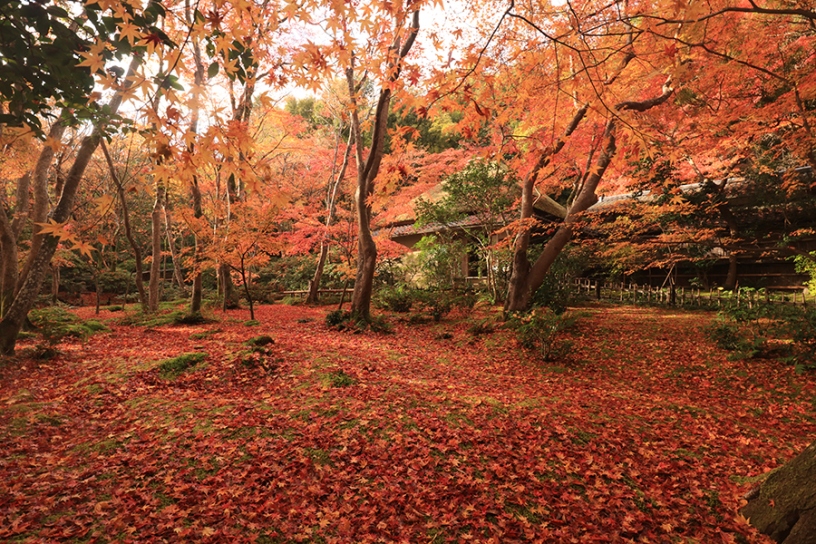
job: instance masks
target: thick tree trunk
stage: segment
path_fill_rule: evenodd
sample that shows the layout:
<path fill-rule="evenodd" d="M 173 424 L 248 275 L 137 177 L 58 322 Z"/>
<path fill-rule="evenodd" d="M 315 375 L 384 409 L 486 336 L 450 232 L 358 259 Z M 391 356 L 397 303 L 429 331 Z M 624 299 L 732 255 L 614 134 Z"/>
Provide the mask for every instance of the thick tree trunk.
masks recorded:
<path fill-rule="evenodd" d="M 44 236 L 38 233 L 40 227 L 36 227 L 36 223 L 43 223 L 47 220 L 49 209 L 48 182 L 48 172 L 54 157 L 54 146 L 44 145 L 36 163 L 33 175 L 33 184 L 34 202 L 31 212 L 30 220 L 34 224 L 33 229 L 35 233 L 32 238 L 28 257 L 18 278 L 18 289 L 31 270 L 35 256 L 43 242 Z M 55 142 L 59 142 L 64 134 L 65 127 L 60 118 L 52 125 L 47 138 Z M 60 199 L 60 194 L 56 194 L 56 198 Z"/>
<path fill-rule="evenodd" d="M 175 241 L 172 232 L 172 221 L 169 210 L 169 205 L 167 202 L 164 207 L 164 216 L 165 232 L 168 245 L 173 266 L 174 278 L 180 289 L 185 290 L 185 284 L 184 279 L 175 245 Z"/>
<path fill-rule="evenodd" d="M 0 252 L 2 255 L 2 260 L 0 260 L 0 318 L 2 318 L 6 311 L 13 301 L 17 285 L 18 273 L 18 261 L 17 238 L 14 234 L 11 223 L 8 218 L 4 210 L 0 209 Z"/>
<path fill-rule="evenodd" d="M 724 285 L 724 288 L 728 290 L 732 290 L 736 288 L 738 277 L 738 260 L 736 252 L 730 251 L 729 254 L 729 265 L 727 274 Z"/>
<path fill-rule="evenodd" d="M 578 216 L 597 201 L 595 191 L 612 159 L 616 150 L 615 129 L 615 120 L 609 120 L 605 128 L 601 152 L 595 165 L 589 174 L 570 208 L 566 218 L 555 234 L 546 244 L 541 254 L 536 261 L 530 268 L 525 281 L 515 293 L 507 308 L 508 311 L 524 311 L 529 307 L 533 294 L 542 284 L 547 273 L 557 257 L 572 238 L 574 225 L 578 222 Z"/>
<path fill-rule="evenodd" d="M 546 245 L 542 253 L 526 274 L 526 280 L 518 278 L 504 310 L 509 312 L 527 310 L 534 294 L 542 284 L 545 277 L 554 261 L 572 237 L 574 227 L 580 215 L 597 201 L 595 191 L 616 151 L 615 127 L 617 118 L 613 117 L 607 121 L 604 133 L 601 152 L 594 166 L 589 171 L 582 183 L 562 225 Z M 616 112 L 629 111 L 644 112 L 666 101 L 673 92 L 670 78 L 664 85 L 662 95 L 643 101 L 628 101 L 619 103 L 615 107 Z"/>
<path fill-rule="evenodd" d="M 52 263 L 51 267 L 52 277 L 52 284 L 51 289 L 52 293 L 52 300 L 51 302 L 52 306 L 58 304 L 58 298 L 60 286 L 60 267 Z"/>
<path fill-rule="evenodd" d="M 530 269 L 530 265 L 527 253 L 529 248 L 532 226 L 523 224 L 523 229 L 516 237 L 514 244 L 514 254 L 508 294 L 505 303 L 505 311 L 526 307 L 526 299 L 527 279 Z M 522 185 L 521 216 L 521 221 L 529 220 L 533 218 L 534 198 L 533 193 L 540 171 L 549 164 L 553 156 L 560 152 L 564 147 L 566 140 L 576 129 L 585 116 L 589 105 L 584 105 L 576 111 L 563 137 L 558 139 L 553 147 L 542 152 L 532 169 L 528 173 Z"/>
<path fill-rule="evenodd" d="M 201 251 L 198 233 L 194 233 L 194 243 L 193 266 L 194 266 L 192 290 L 190 306 L 190 314 L 196 314 L 201 312 L 202 294 Z M 201 191 L 199 187 L 197 178 L 194 178 L 191 190 L 193 198 L 193 202 L 194 218 L 199 219 L 203 216 Z"/>
<path fill-rule="evenodd" d="M 190 124 L 190 130 L 193 134 L 197 134 L 199 118 L 199 93 L 204 84 L 204 66 L 201 53 L 199 37 L 195 35 L 192 39 L 193 45 L 193 55 L 195 67 L 194 76 L 195 91 Z M 190 303 L 190 314 L 197 314 L 201 312 L 202 295 L 201 248 L 197 231 L 194 235 L 193 262 L 194 267 L 191 298 Z M 197 175 L 193 174 L 191 186 L 191 193 L 193 201 L 193 209 L 195 220 L 203 218 L 202 198 Z M 188 25 L 192 28 L 195 18 L 190 0 L 185 0 L 185 14 Z M 190 142 L 188 152 L 192 155 L 195 151 L 195 142 Z"/>
<path fill-rule="evenodd" d="M 222 300 L 222 310 L 235 309 L 240 307 L 237 296 L 235 292 L 235 287 L 231 277 L 230 265 L 223 263 L 219 265 L 219 283 L 221 288 Z"/>
<path fill-rule="evenodd" d="M 723 220 L 725 221 L 728 228 L 730 237 L 735 240 L 739 237 L 739 227 L 736 218 L 730 208 L 730 204 L 726 201 L 717 206 Z M 736 288 L 738 271 L 738 253 L 734 250 L 729 248 L 729 266 L 727 275 L 724 286 L 725 289 L 732 290 Z M 726 185 L 724 181 L 720 189 L 723 191 Z"/>
<path fill-rule="evenodd" d="M 44 275 L 58 245 L 58 237 L 47 236 L 37 252 L 33 254 L 29 272 L 23 280 L 14 300 L 0 323 L 0 355 L 13 355 L 17 336 L 40 290 Z M 52 219 L 58 223 L 64 223 L 70 218 L 77 190 L 92 155 L 102 139 L 102 127 L 97 127 L 91 135 L 83 140 L 77 152 L 76 158 L 68 174 L 57 205 L 53 212 Z M 110 114 L 116 114 L 123 99 L 123 92 L 117 92 L 109 104 Z M 129 67 L 126 80 L 131 77 L 141 61 L 140 57 L 134 56 Z"/>
<path fill-rule="evenodd" d="M 741 513 L 757 529 L 777 542 L 785 544 L 816 544 L 816 476 L 816 441 L 788 463 L 770 473 L 760 487 L 748 494 L 748 504 L 742 508 Z"/>

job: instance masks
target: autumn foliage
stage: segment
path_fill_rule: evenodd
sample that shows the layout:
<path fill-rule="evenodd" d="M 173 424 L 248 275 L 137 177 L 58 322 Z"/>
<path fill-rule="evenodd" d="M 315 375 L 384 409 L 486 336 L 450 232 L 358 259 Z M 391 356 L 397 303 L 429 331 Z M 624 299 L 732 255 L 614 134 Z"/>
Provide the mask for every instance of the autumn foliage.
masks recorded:
<path fill-rule="evenodd" d="M 378 541 L 639 541 L 764 542 L 735 512 L 753 478 L 794 455 L 813 433 L 813 379 L 766 361 L 734 361 L 701 338 L 701 315 L 625 307 L 591 309 L 569 333 L 576 347 L 569 359 L 554 366 L 519 360 L 515 337 L 504 329 L 476 337 L 466 331 L 485 316 L 457 314 L 444 323 L 419 326 L 396 322 L 394 335 L 340 333 L 325 329 L 322 309 L 266 305 L 258 310 L 261 327 L 248 327 L 230 318 L 209 325 L 144 328 L 111 324 L 112 332 L 60 344 L 61 356 L 46 362 L 31 360 L 2 368 L 2 409 L 0 413 L 2 538 L 32 541 L 120 536 L 127 541 L 184 540 L 373 542 Z M 245 341 L 262 333 L 271 336 L 262 367 L 244 362 Z M 203 354 L 174 377 L 161 372 L 163 362 L 184 352 Z"/>

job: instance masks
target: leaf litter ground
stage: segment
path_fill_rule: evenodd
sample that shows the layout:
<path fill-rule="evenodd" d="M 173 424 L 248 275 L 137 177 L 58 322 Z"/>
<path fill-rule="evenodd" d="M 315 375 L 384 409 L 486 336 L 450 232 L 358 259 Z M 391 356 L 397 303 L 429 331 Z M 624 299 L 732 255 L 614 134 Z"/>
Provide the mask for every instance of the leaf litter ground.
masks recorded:
<path fill-rule="evenodd" d="M 711 314 L 622 307 L 589 308 L 572 333 L 573 349 L 568 360 L 553 367 L 526 360 L 507 330 L 475 337 L 467 332 L 480 315 L 457 315 L 439 324 L 412 325 L 396 320 L 394 335 L 336 333 L 323 325 L 327 309 L 274 305 L 257 310 L 260 326 L 246 327 L 238 310 L 209 325 L 146 328 L 118 326 L 83 343 L 63 343 L 60 356 L 45 363 L 24 359 L 0 367 L 0 539 L 5 541 L 422 542 L 766 542 L 735 513 L 753 478 L 793 457 L 816 435 L 816 379 L 773 361 L 728 361 L 701 333 Z M 186 352 L 207 352 L 207 358 L 173 379 L 160 374 L 159 362 Z M 261 333 L 275 338 L 263 354 L 266 368 L 246 362 L 244 341 Z M 80 309 L 79 316 L 92 318 L 90 309 Z"/>

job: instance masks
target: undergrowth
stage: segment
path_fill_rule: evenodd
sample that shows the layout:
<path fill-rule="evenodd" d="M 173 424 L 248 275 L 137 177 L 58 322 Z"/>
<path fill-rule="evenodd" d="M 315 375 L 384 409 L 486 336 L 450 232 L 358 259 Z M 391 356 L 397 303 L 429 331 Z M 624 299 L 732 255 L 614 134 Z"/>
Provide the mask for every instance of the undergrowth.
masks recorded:
<path fill-rule="evenodd" d="M 203 352 L 193 352 L 189 353 L 185 353 L 173 358 L 165 360 L 158 364 L 159 376 L 163 379 L 173 379 L 195 366 L 207 357 L 207 353 Z"/>

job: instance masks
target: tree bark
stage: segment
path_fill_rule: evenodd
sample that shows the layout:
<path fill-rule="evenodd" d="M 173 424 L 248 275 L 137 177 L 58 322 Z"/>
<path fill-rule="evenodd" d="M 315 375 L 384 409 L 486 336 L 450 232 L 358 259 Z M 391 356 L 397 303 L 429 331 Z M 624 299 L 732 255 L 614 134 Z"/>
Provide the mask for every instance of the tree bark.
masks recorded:
<path fill-rule="evenodd" d="M 33 182 L 34 202 L 31 212 L 30 220 L 33 224 L 34 235 L 32 237 L 29 253 L 23 268 L 18 277 L 18 290 L 22 284 L 31 269 L 35 256 L 43 242 L 44 236 L 38 232 L 39 228 L 35 223 L 43 223 L 47 220 L 49 209 L 48 182 L 48 172 L 54 157 L 54 147 L 50 145 L 44 145 L 36 163 L 33 175 Z M 52 126 L 48 135 L 48 139 L 54 142 L 60 142 L 66 128 L 59 117 Z M 57 193 L 56 198 L 61 197 Z"/>
<path fill-rule="evenodd" d="M 192 39 L 193 45 L 193 55 L 195 67 L 194 76 L 195 93 L 191 115 L 190 130 L 193 134 L 197 134 L 199 118 L 199 90 L 204 84 L 204 66 L 201 54 L 199 37 L 195 35 Z M 201 251 L 198 233 L 194 231 L 193 264 L 193 278 L 190 305 L 190 314 L 197 314 L 201 312 L 202 294 Z M 197 175 L 193 174 L 191 189 L 194 217 L 197 221 L 203 216 L 202 197 Z M 195 19 L 190 0 L 185 0 L 185 14 L 188 25 L 193 26 Z M 191 141 L 188 148 L 188 152 L 193 155 L 195 151 L 195 143 Z"/>
<path fill-rule="evenodd" d="M 18 261 L 17 238 L 14 234 L 13 227 L 4 210 L 0 209 L 0 253 L 2 253 L 2 259 L 0 262 L 0 319 L 4 316 L 6 311 L 13 301 L 17 285 L 18 273 Z"/>
<path fill-rule="evenodd" d="M 49 235 L 43 241 L 37 252 L 33 254 L 30 270 L 24 279 L 11 305 L 0 323 L 0 355 L 13 355 L 17 336 L 28 313 L 39 293 L 45 272 L 57 248 L 59 238 Z M 73 164 L 67 176 L 57 205 L 52 214 L 52 219 L 58 223 L 65 223 L 70 217 L 77 190 L 91 157 L 102 139 L 103 127 L 97 126 L 91 135 L 83 139 Z M 109 104 L 110 114 L 116 114 L 123 99 L 123 91 L 131 85 L 127 82 L 123 90 L 116 93 Z M 141 57 L 133 56 L 127 74 L 126 83 L 141 63 Z"/>
<path fill-rule="evenodd" d="M 607 122 L 604 133 L 601 152 L 596 161 L 595 166 L 590 169 L 569 209 L 564 222 L 545 246 L 540 256 L 527 272 L 525 279 L 516 278 L 517 285 L 512 297 L 508 296 L 508 302 L 505 307 L 507 312 L 527 310 L 531 304 L 532 296 L 542 284 L 547 273 L 557 257 L 572 238 L 574 228 L 581 214 L 598 201 L 595 191 L 616 151 L 616 116 L 612 116 Z M 615 107 L 616 112 L 629 111 L 644 112 L 666 101 L 673 92 L 670 79 L 664 85 L 662 95 L 643 101 L 628 101 L 619 103 Z"/>
<path fill-rule="evenodd" d="M 158 311 L 159 295 L 159 289 L 161 281 L 161 271 L 162 219 L 164 212 L 164 201 L 166 194 L 166 189 L 162 181 L 157 181 L 156 188 L 156 195 L 151 216 L 152 250 L 152 259 L 150 271 L 149 287 L 148 291 L 149 295 L 149 311 L 154 312 Z"/>
<path fill-rule="evenodd" d="M 396 56 L 389 64 L 388 81 L 381 90 L 376 109 L 371 147 L 367 159 L 363 161 L 361 130 L 356 97 L 360 86 L 355 82 L 353 62 L 346 72 L 351 104 L 351 116 L 356 152 L 357 173 L 358 181 L 355 193 L 355 204 L 358 223 L 358 257 L 354 291 L 351 302 L 351 313 L 361 320 L 370 321 L 370 307 L 377 256 L 377 249 L 371 231 L 371 197 L 374 192 L 374 182 L 378 174 L 384 151 L 384 143 L 391 96 L 390 84 L 398 80 L 402 66 L 402 62 L 414 44 L 419 28 L 419 11 L 414 11 L 405 44 L 400 45 L 399 35 L 388 51 Z"/>
<path fill-rule="evenodd" d="M 553 147 L 542 152 L 532 169 L 528 173 L 522 185 L 522 195 L 520 215 L 521 222 L 533 218 L 534 198 L 533 193 L 540 171 L 549 164 L 553 156 L 560 152 L 564 147 L 566 140 L 576 129 L 587 113 L 588 105 L 586 104 L 577 110 L 567 128 L 563 137 L 558 139 Z M 515 308 L 526 307 L 525 296 L 527 277 L 530 270 L 530 263 L 527 255 L 531 237 L 531 226 L 523 224 L 523 229 L 516 237 L 514 244 L 514 254 L 508 295 L 505 304 L 505 311 Z"/>
<path fill-rule="evenodd" d="M 107 147 L 103 139 L 101 143 L 102 150 L 107 162 L 112 180 L 116 187 L 118 196 L 121 204 L 126 237 L 133 251 L 135 260 L 135 281 L 142 311 L 145 312 L 149 311 L 148 301 L 144 286 L 143 277 L 143 263 L 141 249 L 134 237 L 132 231 L 129 212 L 124 187 L 118 177 L 110 154 Z"/>
<path fill-rule="evenodd" d="M 816 465 L 816 441 L 799 455 L 783 466 L 769 473 L 764 482 L 747 496 L 748 504 L 741 509 L 741 514 L 748 519 L 752 525 L 778 543 L 789 544 L 816 544 Z"/>
<path fill-rule="evenodd" d="M 185 290 L 185 283 L 178 256 L 175 245 L 175 241 L 172 232 L 172 221 L 169 209 L 169 205 L 166 201 L 164 208 L 164 220 L 165 232 L 168 245 L 173 266 L 174 278 L 180 289 Z"/>

